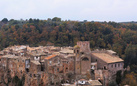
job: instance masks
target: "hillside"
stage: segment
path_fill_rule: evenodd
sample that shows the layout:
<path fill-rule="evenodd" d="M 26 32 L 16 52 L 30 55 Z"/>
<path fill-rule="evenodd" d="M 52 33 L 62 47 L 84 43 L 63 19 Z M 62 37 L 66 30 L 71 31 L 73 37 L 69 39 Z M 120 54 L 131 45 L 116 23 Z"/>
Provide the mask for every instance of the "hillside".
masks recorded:
<path fill-rule="evenodd" d="M 136 70 L 132 69 L 132 65 L 137 65 L 137 39 L 137 24 L 128 22 L 126 23 L 104 22 L 91 22 L 85 21 L 81 22 L 77 21 L 63 21 L 59 18 L 56 17 L 52 19 L 42 20 L 37 19 L 21 20 L 15 20 L 13 19 L 9 20 L 5 18 L 0 22 L 0 48 L 1 50 L 6 47 L 14 45 L 29 45 L 33 46 L 46 45 L 65 46 L 73 46 L 75 45 L 77 41 L 90 41 L 91 50 L 96 48 L 100 48 L 111 49 L 117 52 L 120 57 L 125 60 L 125 67 L 130 64 L 132 70 L 136 72 Z"/>

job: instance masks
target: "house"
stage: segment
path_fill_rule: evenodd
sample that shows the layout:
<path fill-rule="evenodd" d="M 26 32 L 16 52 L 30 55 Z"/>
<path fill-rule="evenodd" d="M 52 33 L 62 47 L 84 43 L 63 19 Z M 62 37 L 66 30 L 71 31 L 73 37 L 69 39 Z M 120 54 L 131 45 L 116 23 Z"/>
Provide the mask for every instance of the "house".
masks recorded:
<path fill-rule="evenodd" d="M 97 69 L 94 70 L 95 75 L 95 79 L 100 79 L 105 86 L 108 86 L 106 85 L 110 82 L 109 81 L 115 80 L 116 76 L 116 73 L 121 70 L 121 71 L 125 70 L 123 69 L 124 65 L 124 61 L 115 54 L 117 53 L 111 50 L 94 50 L 96 51 L 92 51 L 91 54 L 91 61 L 92 63 L 95 62 L 97 63 Z"/>

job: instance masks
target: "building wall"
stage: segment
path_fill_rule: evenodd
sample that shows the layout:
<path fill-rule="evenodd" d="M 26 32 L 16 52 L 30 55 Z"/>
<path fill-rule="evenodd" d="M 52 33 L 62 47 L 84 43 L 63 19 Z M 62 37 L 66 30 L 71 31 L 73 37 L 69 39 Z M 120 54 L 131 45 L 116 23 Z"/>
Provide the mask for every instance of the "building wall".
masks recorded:
<path fill-rule="evenodd" d="M 31 66 L 30 69 L 30 73 L 32 73 L 36 74 L 41 71 L 41 65 L 34 64 L 32 61 L 30 65 Z"/>
<path fill-rule="evenodd" d="M 86 58 L 88 57 L 85 57 L 81 59 L 81 74 L 85 74 L 89 71 L 90 73 L 90 71 L 91 65 L 90 67 L 91 62 L 89 58 L 88 59 L 87 61 Z M 84 59 L 85 59 L 85 60 L 84 61 Z"/>
<path fill-rule="evenodd" d="M 117 73 L 117 71 L 122 70 L 123 70 L 124 66 L 124 63 L 122 62 L 116 62 L 118 63 L 114 63 L 108 64 L 108 70 L 110 70 L 112 76 L 113 75 Z"/>
<path fill-rule="evenodd" d="M 26 73 L 25 68 L 25 59 L 18 58 L 16 62 L 17 68 L 16 67 L 17 71 L 17 76 L 20 78 L 22 78 L 23 74 L 25 74 Z"/>
<path fill-rule="evenodd" d="M 7 58 L 1 58 L 1 63 L 3 68 L 6 69 L 7 67 Z"/>
<path fill-rule="evenodd" d="M 95 56 L 91 54 L 91 62 L 97 62 L 97 69 L 104 69 L 104 66 L 108 67 L 106 66 L 108 66 L 107 63 Z"/>
<path fill-rule="evenodd" d="M 75 74 L 80 74 L 81 72 L 81 62 L 80 61 L 76 61 L 75 64 Z"/>
<path fill-rule="evenodd" d="M 80 51 L 90 51 L 90 45 L 89 41 L 81 41 L 77 42 L 77 44 L 80 48 Z"/>
<path fill-rule="evenodd" d="M 12 76 L 13 78 L 16 74 L 17 76 L 18 71 L 16 70 L 18 69 L 17 66 L 16 61 L 13 59 L 8 59 L 8 66 L 9 64 L 8 68 L 10 71 L 11 78 Z"/>
<path fill-rule="evenodd" d="M 74 66 L 75 68 L 74 64 L 75 66 L 74 57 L 70 57 L 69 60 L 69 66 L 68 64 L 69 68 L 69 73 L 70 71 L 73 75 L 74 73 L 74 68 L 75 70 Z"/>

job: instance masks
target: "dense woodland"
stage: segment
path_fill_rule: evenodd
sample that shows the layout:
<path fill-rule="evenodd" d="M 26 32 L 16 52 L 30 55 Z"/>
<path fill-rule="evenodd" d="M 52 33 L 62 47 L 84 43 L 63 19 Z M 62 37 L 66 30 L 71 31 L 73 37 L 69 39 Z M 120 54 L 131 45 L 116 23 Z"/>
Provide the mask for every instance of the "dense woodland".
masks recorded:
<path fill-rule="evenodd" d="M 117 52 L 117 53 L 120 57 L 120 58 L 124 59 L 125 65 L 125 67 L 130 66 L 130 72 L 126 73 L 124 73 L 123 77 L 119 77 L 118 79 L 123 79 L 117 83 L 125 84 L 123 83 L 129 84 L 133 86 L 137 85 L 137 23 L 135 22 L 120 23 L 112 22 L 97 22 L 91 21 L 93 22 L 83 21 L 69 21 L 71 20 L 62 21 L 61 18 L 54 17 L 53 19 L 42 20 L 36 19 L 20 20 L 15 20 L 13 19 L 9 20 L 5 18 L 0 21 L 0 48 L 1 50 L 6 47 L 14 45 L 26 45 L 35 46 L 44 45 L 67 46 L 73 46 L 75 45 L 77 41 L 90 41 L 91 50 L 93 50 L 97 48 L 100 49 L 111 49 Z"/>

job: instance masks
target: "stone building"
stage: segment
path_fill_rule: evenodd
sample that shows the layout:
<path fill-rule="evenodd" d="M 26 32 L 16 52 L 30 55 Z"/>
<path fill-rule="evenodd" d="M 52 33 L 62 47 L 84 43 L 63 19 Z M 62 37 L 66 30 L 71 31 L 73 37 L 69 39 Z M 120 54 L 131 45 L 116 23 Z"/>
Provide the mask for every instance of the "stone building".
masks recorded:
<path fill-rule="evenodd" d="M 10 71 L 11 78 L 12 76 L 13 78 L 16 74 L 20 79 L 23 75 L 24 73 L 25 75 L 25 57 L 22 59 L 21 57 L 13 55 L 5 55 L 1 57 L 1 63 L 4 70 Z"/>
<path fill-rule="evenodd" d="M 112 80 L 114 79 L 117 72 L 118 71 L 123 69 L 124 63 L 123 65 L 123 60 L 119 58 L 116 54 L 116 53 L 111 50 L 99 50 L 91 51 L 90 49 L 90 45 L 89 41 L 80 41 L 73 47 L 64 47 L 44 46 L 35 47 L 23 46 L 24 45 L 18 46 L 14 46 L 6 48 L 0 53 L 0 69 L 12 71 L 10 73 L 11 77 L 14 77 L 16 74 L 20 79 L 24 74 L 25 76 L 25 86 L 40 86 L 38 85 L 45 86 L 58 86 L 62 84 L 63 83 L 73 83 L 81 79 L 89 80 L 90 79 L 100 80 L 103 84 L 105 86 Z M 1 77 L 3 73 L 5 74 L 7 73 L 2 72 L 1 71 L 0 76 Z"/>
<path fill-rule="evenodd" d="M 79 41 L 79 43 L 78 41 L 76 46 L 74 46 L 74 52 L 76 56 L 75 60 L 75 64 L 76 68 L 75 66 L 75 72 L 81 74 L 87 74 L 85 73 L 90 72 L 91 64 L 91 62 L 90 51 L 91 53 L 90 49 L 90 45 L 89 41 Z"/>
<path fill-rule="evenodd" d="M 121 70 L 122 72 L 123 70 L 124 64 L 123 60 L 116 55 L 116 52 L 115 52 L 111 50 L 94 50 L 96 51 L 92 51 L 91 56 L 91 62 L 96 62 L 97 64 L 97 70 L 96 68 L 94 72 L 95 74 L 95 79 L 100 79 L 105 86 L 107 86 L 109 82 L 110 81 L 115 80 L 116 76 L 116 73 Z"/>

